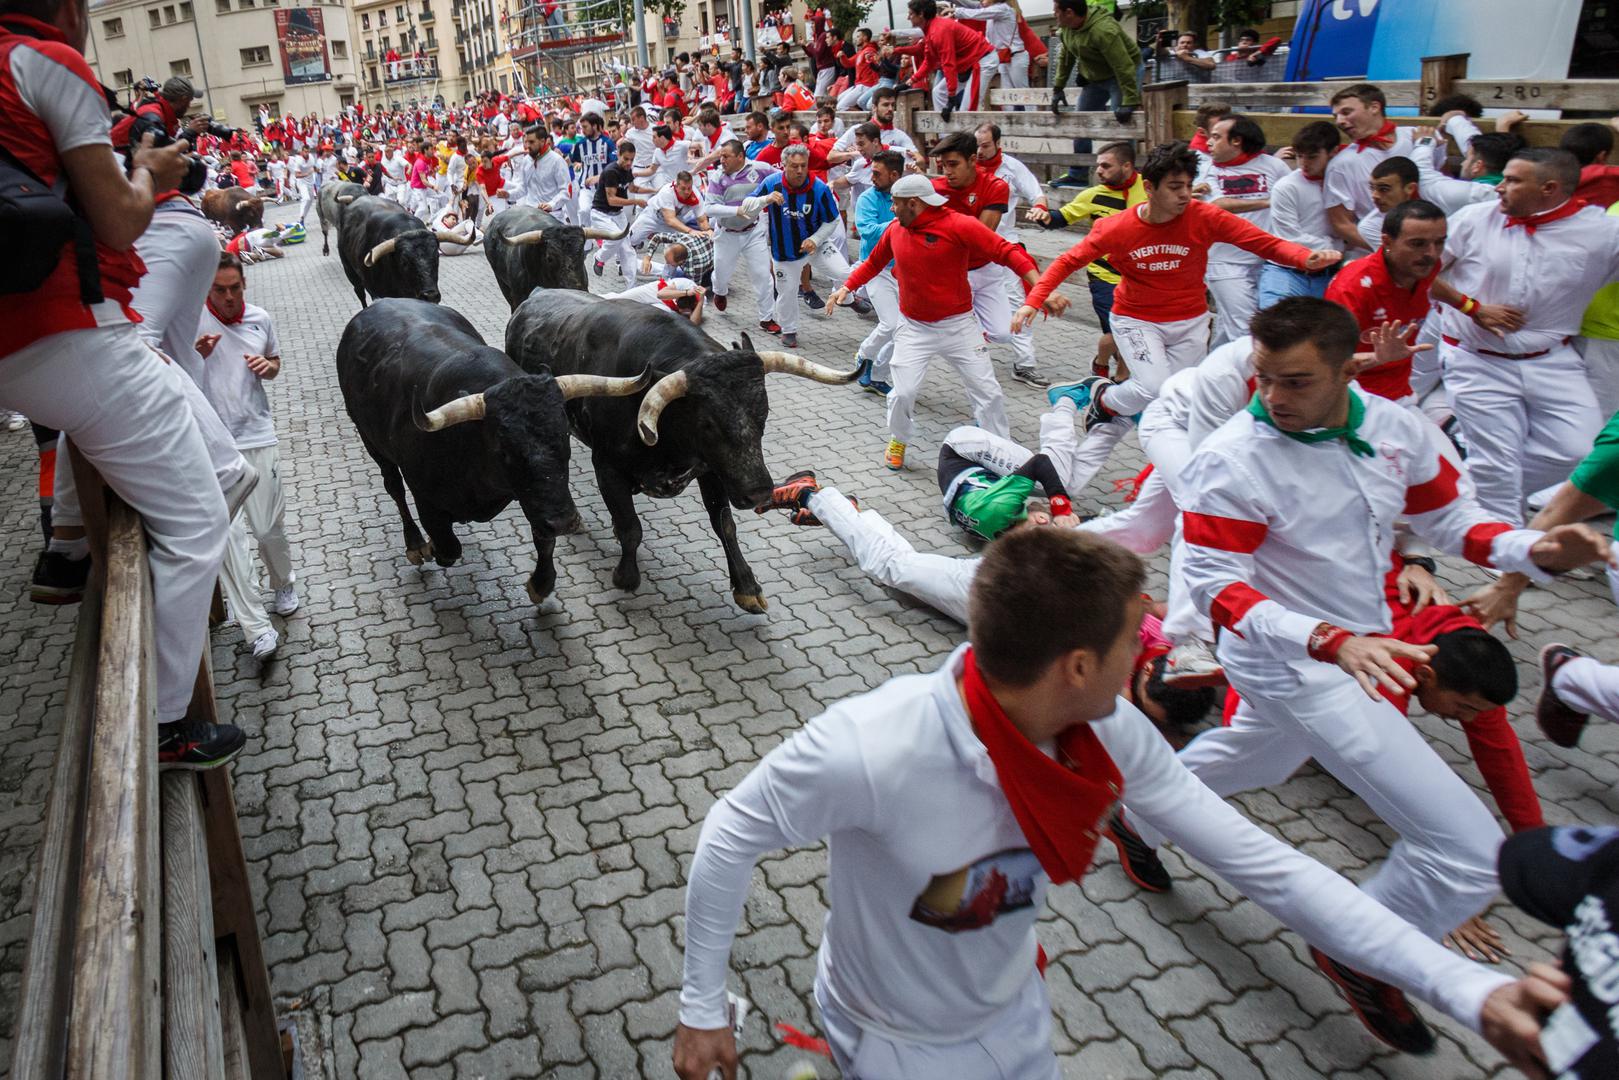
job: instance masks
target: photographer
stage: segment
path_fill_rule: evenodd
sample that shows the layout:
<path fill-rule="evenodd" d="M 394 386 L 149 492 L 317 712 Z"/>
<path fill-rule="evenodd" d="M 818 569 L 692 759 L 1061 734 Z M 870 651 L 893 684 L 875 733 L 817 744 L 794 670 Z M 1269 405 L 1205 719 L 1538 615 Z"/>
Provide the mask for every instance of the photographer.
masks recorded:
<path fill-rule="evenodd" d="M 133 293 L 145 270 L 132 248 L 151 222 L 157 194 L 177 188 L 189 167 L 184 140 L 158 149 L 150 133 L 132 148 L 129 174 L 112 148 L 108 102 L 82 54 L 90 23 L 85 0 L 0 0 L 0 145 L 14 161 L 75 207 L 85 242 L 58 228 L 47 207 L 12 218 L 17 232 L 35 235 L 21 250 L 59 251 L 55 264 L 37 272 L 26 257 L 12 261 L 0 276 L 0 404 L 64 432 L 115 491 L 142 516 L 150 541 L 160 766 L 206 768 L 227 762 L 241 749 L 245 737 L 233 726 L 185 722 L 206 637 L 206 618 L 227 535 L 226 506 L 181 382 L 184 374 L 142 341 L 131 321 Z M 88 543 L 58 536 L 48 554 L 83 565 Z M 7 193 L 20 189 L 22 171 L 7 162 L 3 167 Z"/>

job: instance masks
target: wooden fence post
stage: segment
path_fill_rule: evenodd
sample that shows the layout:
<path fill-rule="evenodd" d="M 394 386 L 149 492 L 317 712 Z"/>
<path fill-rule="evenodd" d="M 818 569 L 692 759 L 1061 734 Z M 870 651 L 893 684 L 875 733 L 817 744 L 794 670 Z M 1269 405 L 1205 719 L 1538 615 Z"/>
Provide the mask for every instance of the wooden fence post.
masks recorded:
<path fill-rule="evenodd" d="M 1461 53 L 1421 58 L 1419 109 L 1424 112 L 1436 101 L 1451 94 L 1454 82 L 1466 78 L 1470 53 Z"/>
<path fill-rule="evenodd" d="M 1184 79 L 1147 85 L 1143 91 L 1146 132 L 1142 155 L 1153 146 L 1175 141 L 1174 128 L 1174 112 L 1178 109 L 1183 110 L 1189 107 L 1189 82 Z"/>
<path fill-rule="evenodd" d="M 903 89 L 897 94 L 894 121 L 896 129 L 907 132 L 915 132 L 914 115 L 926 103 L 932 103 L 925 96 L 925 91 L 918 89 Z M 925 148 L 919 145 L 918 150 L 925 152 Z"/>

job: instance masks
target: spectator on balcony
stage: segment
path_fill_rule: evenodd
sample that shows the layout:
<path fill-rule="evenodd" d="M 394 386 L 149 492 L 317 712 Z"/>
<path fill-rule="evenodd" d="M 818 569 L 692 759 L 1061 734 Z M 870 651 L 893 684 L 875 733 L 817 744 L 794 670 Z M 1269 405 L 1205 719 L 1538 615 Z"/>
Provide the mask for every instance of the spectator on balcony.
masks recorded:
<path fill-rule="evenodd" d="M 399 79 L 400 69 L 400 53 L 390 46 L 385 55 L 388 73 L 387 77 L 390 82 Z"/>
<path fill-rule="evenodd" d="M 1170 56 L 1191 67 L 1204 71 L 1211 71 L 1217 67 L 1218 63 L 1214 58 L 1212 53 L 1199 47 L 1198 37 L 1193 32 L 1183 32 L 1177 38 Z"/>

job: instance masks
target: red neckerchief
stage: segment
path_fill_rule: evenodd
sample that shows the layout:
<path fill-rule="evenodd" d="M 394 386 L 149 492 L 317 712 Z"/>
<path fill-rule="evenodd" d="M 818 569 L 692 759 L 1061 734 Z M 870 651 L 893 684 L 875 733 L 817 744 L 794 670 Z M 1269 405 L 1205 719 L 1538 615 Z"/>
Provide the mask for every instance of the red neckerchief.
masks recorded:
<path fill-rule="evenodd" d="M 1583 199 L 1571 198 L 1554 209 L 1536 214 L 1521 216 L 1508 215 L 1506 229 L 1521 226 L 1525 229 L 1527 235 L 1533 236 L 1538 226 L 1564 219 L 1578 213 L 1586 205 Z"/>
<path fill-rule="evenodd" d="M 680 195 L 678 188 L 674 188 L 674 194 L 679 204 L 686 206 L 693 206 L 698 204 L 699 200 L 694 187 L 692 197 L 688 199 Z"/>
<path fill-rule="evenodd" d="M 1372 135 L 1360 139 L 1354 140 L 1353 144 L 1356 148 L 1358 154 L 1367 149 L 1375 149 L 1379 150 L 1388 149 L 1392 144 L 1396 126 L 1392 120 L 1386 120 L 1380 129 Z"/>
<path fill-rule="evenodd" d="M 1225 162 L 1216 162 L 1217 167 L 1225 168 L 1241 166 L 1253 160 L 1260 155 L 1263 151 L 1241 154 Z"/>
<path fill-rule="evenodd" d="M 1057 757 L 1048 757 L 1014 726 L 985 683 L 969 647 L 964 657 L 962 689 L 969 716 L 976 734 L 988 752 L 1004 794 L 1029 845 L 1053 883 L 1080 880 L 1088 869 L 1098 840 L 1098 826 L 1123 793 L 1123 777 L 1089 724 L 1076 724 L 1058 736 Z"/>
<path fill-rule="evenodd" d="M 808 176 L 804 185 L 800 187 L 795 188 L 789 185 L 785 178 L 785 174 L 783 172 L 781 186 L 783 190 L 791 194 L 796 195 L 802 194 L 811 190 L 816 180 L 813 175 Z"/>
<path fill-rule="evenodd" d="M 1001 151 L 997 151 L 995 155 L 989 159 L 980 159 L 978 164 L 981 169 L 991 174 L 997 173 L 1002 164 L 1003 154 Z"/>
<path fill-rule="evenodd" d="M 895 130 L 894 124 L 891 122 L 885 124 L 881 123 L 877 123 L 881 131 L 890 131 Z"/>
<path fill-rule="evenodd" d="M 1128 192 L 1134 185 L 1136 180 L 1137 174 L 1132 172 L 1128 181 L 1120 185 L 1113 184 L 1104 182 L 1103 186 L 1111 190 L 1121 192 Z"/>
<path fill-rule="evenodd" d="M 214 305 L 210 296 L 205 302 L 208 311 L 223 325 L 234 325 L 240 323 L 245 313 L 245 303 L 241 313 L 240 313 L 233 319 L 229 319 L 222 315 Z"/>
<path fill-rule="evenodd" d="M 657 299 L 670 310 L 679 314 L 677 303 L 669 299 L 658 296 Z M 657 291 L 661 292 L 661 290 L 668 286 L 668 282 L 661 278 L 658 280 Z"/>

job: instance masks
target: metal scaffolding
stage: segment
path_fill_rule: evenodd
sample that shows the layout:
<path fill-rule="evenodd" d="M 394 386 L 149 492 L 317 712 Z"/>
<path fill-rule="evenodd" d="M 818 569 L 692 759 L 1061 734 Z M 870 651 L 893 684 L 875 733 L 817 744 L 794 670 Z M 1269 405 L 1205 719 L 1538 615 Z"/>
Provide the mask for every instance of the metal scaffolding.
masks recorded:
<path fill-rule="evenodd" d="M 506 37 L 512 60 L 529 74 L 531 86 L 546 84 L 559 88 L 573 87 L 581 81 L 573 64 L 580 56 L 617 53 L 625 47 L 626 35 L 617 0 L 528 0 L 507 18 Z"/>

